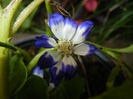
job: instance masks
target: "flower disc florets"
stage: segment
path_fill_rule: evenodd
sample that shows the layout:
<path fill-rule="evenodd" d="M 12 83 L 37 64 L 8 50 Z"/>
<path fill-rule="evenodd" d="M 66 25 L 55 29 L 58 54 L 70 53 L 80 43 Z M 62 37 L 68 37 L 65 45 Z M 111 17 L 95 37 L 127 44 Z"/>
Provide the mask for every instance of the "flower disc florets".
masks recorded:
<path fill-rule="evenodd" d="M 72 54 L 73 46 L 72 42 L 71 41 L 67 41 L 63 40 L 65 41 L 61 40 L 63 41 L 59 41 L 58 45 L 59 49 L 58 47 L 58 52 L 62 54 L 67 56 Z"/>

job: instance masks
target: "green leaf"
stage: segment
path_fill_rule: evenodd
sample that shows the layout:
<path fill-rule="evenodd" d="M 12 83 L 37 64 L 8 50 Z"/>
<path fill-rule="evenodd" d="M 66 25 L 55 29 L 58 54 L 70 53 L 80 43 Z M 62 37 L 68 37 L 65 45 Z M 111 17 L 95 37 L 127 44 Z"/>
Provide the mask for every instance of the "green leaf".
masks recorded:
<path fill-rule="evenodd" d="M 33 10 L 39 6 L 43 1 L 44 3 L 44 0 L 34 0 L 29 4 L 27 4 L 29 5 L 22 10 L 24 11 L 21 11 L 21 12 L 17 18 L 14 24 L 13 23 L 12 32 L 11 30 L 12 35 L 15 35 L 13 34 L 17 32 L 16 31 L 20 28 L 23 23 L 27 18 L 33 11 Z"/>
<path fill-rule="evenodd" d="M 115 88 L 111 88 L 111 89 L 104 93 L 99 96 L 97 96 L 93 98 L 88 98 L 91 99 L 133 99 L 133 81 L 130 81 L 128 80 L 124 82 L 123 85 Z"/>
<path fill-rule="evenodd" d="M 128 11 L 122 14 L 121 14 L 121 16 L 115 16 L 118 17 L 120 19 L 114 20 L 114 23 L 110 24 L 109 26 L 111 26 L 111 28 L 106 33 L 104 33 L 104 35 L 103 34 L 100 36 L 100 38 L 99 38 L 99 42 L 103 42 L 104 40 L 107 39 L 111 34 L 114 31 L 117 29 L 125 25 L 126 23 L 128 23 L 130 20 L 132 20 L 133 11 Z M 122 17 L 121 17 L 122 16 Z M 120 17 L 121 17 L 121 18 Z"/>
<path fill-rule="evenodd" d="M 129 19 L 131 18 L 129 17 L 133 15 L 133 11 L 129 11 L 123 14 L 127 14 L 125 15 L 116 22 L 112 27 L 112 28 L 116 28 L 115 29 L 120 27 L 130 21 Z"/>
<path fill-rule="evenodd" d="M 118 52 L 127 53 L 133 53 L 133 44 L 125 48 L 117 49 Z"/>
<path fill-rule="evenodd" d="M 25 65 L 23 61 L 23 57 L 20 55 L 16 55 L 14 56 L 10 59 L 10 63 L 8 64 L 10 64 L 9 68 L 10 66 L 9 71 L 9 87 L 10 95 L 13 95 L 20 90 L 23 86 L 27 79 L 27 71 Z"/>
<path fill-rule="evenodd" d="M 84 79 L 82 78 L 78 75 L 77 75 L 71 80 L 63 80 L 54 92 L 51 93 L 50 98 L 51 99 L 80 99 L 80 95 L 84 92 Z"/>
<path fill-rule="evenodd" d="M 35 8 L 35 9 L 31 14 L 24 22 L 21 27 L 21 31 L 23 31 L 31 27 L 32 23 L 32 19 L 33 19 L 38 9 L 39 8 Z"/>
<path fill-rule="evenodd" d="M 1 3 L 3 8 L 7 6 L 10 2 L 12 0 L 0 0 L 0 4 Z"/>
<path fill-rule="evenodd" d="M 33 75 L 32 75 L 25 84 L 24 86 L 16 96 L 15 99 L 48 99 L 48 89 L 47 84 L 45 80 L 37 76 Z"/>

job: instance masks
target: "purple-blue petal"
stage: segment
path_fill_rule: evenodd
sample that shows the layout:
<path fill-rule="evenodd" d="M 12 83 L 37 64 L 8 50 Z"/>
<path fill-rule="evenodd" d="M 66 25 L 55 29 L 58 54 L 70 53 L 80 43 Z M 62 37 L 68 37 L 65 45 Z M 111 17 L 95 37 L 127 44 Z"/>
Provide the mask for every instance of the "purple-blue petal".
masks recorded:
<path fill-rule="evenodd" d="M 75 28 L 77 28 L 77 23 L 72 19 L 66 18 L 64 22 L 65 25 L 68 24 Z"/>
<path fill-rule="evenodd" d="M 50 44 L 49 45 L 48 39 L 49 41 L 50 37 L 43 35 L 41 36 L 37 36 L 36 39 L 35 45 L 38 47 L 51 48 L 55 47 L 53 46 Z"/>
<path fill-rule="evenodd" d="M 64 75 L 64 79 L 72 79 L 75 75 L 77 70 L 77 66 L 74 67 L 74 66 L 68 64 L 66 67 L 64 64 L 62 64 L 63 68 Z"/>
<path fill-rule="evenodd" d="M 97 50 L 99 49 L 99 48 L 89 43 L 84 43 L 88 45 L 90 50 L 89 50 L 87 55 L 91 55 L 92 54 Z"/>
<path fill-rule="evenodd" d="M 34 67 L 33 74 L 34 75 L 36 75 L 42 77 L 44 76 L 44 70 L 42 68 L 41 70 L 39 66 L 38 65 L 35 69 Z"/>
<path fill-rule="evenodd" d="M 52 25 L 55 25 L 61 22 L 61 21 L 65 21 L 64 20 L 63 16 L 57 13 L 53 13 L 55 14 L 50 15 L 52 14 L 49 14 L 49 26 L 52 27 Z"/>
<path fill-rule="evenodd" d="M 56 71 L 57 73 L 57 67 L 52 67 L 49 69 L 51 76 L 51 80 L 50 81 L 52 84 L 53 82 L 56 88 L 59 84 L 64 75 L 63 70 L 62 72 L 62 68 L 57 75 Z"/>
<path fill-rule="evenodd" d="M 86 21 L 82 23 L 78 26 L 81 28 L 86 28 L 86 31 L 81 35 L 84 36 L 85 36 L 85 41 L 87 39 L 90 33 L 90 32 L 94 25 L 92 21 Z"/>
<path fill-rule="evenodd" d="M 52 66 L 56 64 L 58 62 L 53 60 L 55 59 L 51 56 L 53 55 L 48 54 L 48 52 L 45 52 L 40 58 L 38 62 L 38 67 L 39 65 L 41 69 L 44 69 Z"/>

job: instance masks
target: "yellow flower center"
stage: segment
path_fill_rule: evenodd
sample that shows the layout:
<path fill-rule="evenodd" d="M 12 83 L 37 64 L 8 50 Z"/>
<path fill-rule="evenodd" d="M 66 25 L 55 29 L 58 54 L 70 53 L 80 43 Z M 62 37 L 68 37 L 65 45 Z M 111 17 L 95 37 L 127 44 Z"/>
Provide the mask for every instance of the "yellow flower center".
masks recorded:
<path fill-rule="evenodd" d="M 59 47 L 58 51 L 62 53 L 63 54 L 68 55 L 72 54 L 72 50 L 73 46 L 71 42 L 65 41 L 60 41 L 59 43 Z"/>

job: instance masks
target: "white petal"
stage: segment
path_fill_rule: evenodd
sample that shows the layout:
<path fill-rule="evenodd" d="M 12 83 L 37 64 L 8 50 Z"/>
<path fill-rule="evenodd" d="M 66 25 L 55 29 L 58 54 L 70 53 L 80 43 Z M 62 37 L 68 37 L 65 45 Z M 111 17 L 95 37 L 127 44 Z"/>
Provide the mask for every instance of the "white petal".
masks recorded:
<path fill-rule="evenodd" d="M 87 39 L 91 30 L 93 26 L 93 23 L 91 21 L 88 21 L 84 22 L 79 25 L 74 37 L 73 36 L 72 41 L 75 45 L 76 44 L 80 43 Z"/>
<path fill-rule="evenodd" d="M 72 56 L 64 56 L 62 62 L 64 66 L 70 66 L 77 67 L 77 63 L 76 62 Z"/>
<path fill-rule="evenodd" d="M 72 20 L 71 20 L 68 18 L 66 18 L 64 22 L 65 25 L 64 25 L 62 33 L 63 35 L 63 39 L 68 40 L 69 40 L 73 37 L 75 33 L 77 28 L 77 24 Z"/>
<path fill-rule="evenodd" d="M 53 83 L 49 83 L 49 85 L 48 90 L 51 91 L 55 88 L 55 84 Z"/>
<path fill-rule="evenodd" d="M 64 26 L 64 20 L 63 16 L 57 13 L 52 14 L 54 15 L 50 15 L 49 21 L 49 25 L 51 29 L 51 30 L 55 36 L 59 39 L 62 39 L 62 30 Z"/>
<path fill-rule="evenodd" d="M 56 39 L 50 38 L 48 41 L 48 43 L 54 47 L 58 45 L 57 44 L 55 40 Z"/>
<path fill-rule="evenodd" d="M 48 55 L 51 55 L 55 62 L 56 61 L 60 61 L 61 59 L 61 55 L 56 51 L 50 51 L 49 50 Z"/>
<path fill-rule="evenodd" d="M 54 67 L 57 67 L 56 74 L 57 76 L 59 74 L 62 69 L 62 66 L 61 61 L 57 63 Z"/>
<path fill-rule="evenodd" d="M 91 44 L 87 43 L 82 43 L 74 47 L 74 54 L 85 56 L 90 54 L 94 53 L 97 48 Z"/>

